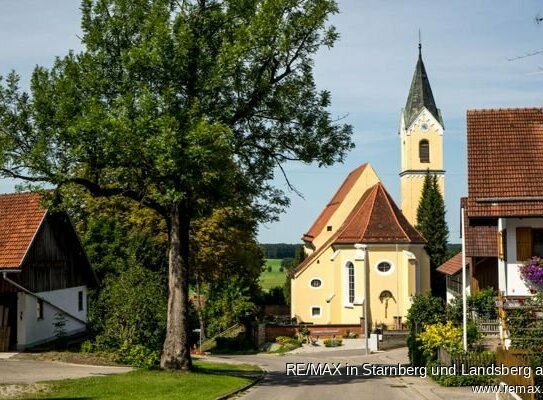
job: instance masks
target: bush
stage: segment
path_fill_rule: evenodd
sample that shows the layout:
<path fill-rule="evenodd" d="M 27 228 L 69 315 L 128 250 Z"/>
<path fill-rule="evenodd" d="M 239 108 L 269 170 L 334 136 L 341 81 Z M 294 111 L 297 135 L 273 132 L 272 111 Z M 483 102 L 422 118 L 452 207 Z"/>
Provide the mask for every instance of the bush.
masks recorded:
<path fill-rule="evenodd" d="M 451 321 L 447 321 L 445 324 L 439 322 L 435 324 L 425 325 L 425 330 L 418 335 L 421 343 L 420 348 L 422 349 L 427 360 L 434 359 L 438 348 L 442 347 L 450 353 L 455 353 L 462 350 L 462 330 L 459 328 L 454 326 Z"/>
<path fill-rule="evenodd" d="M 95 340 L 95 349 L 101 351 L 122 351 L 126 353 L 127 349 L 139 345 L 151 350 L 159 352 L 162 348 L 166 327 L 167 294 L 164 287 L 161 283 L 160 273 L 153 272 L 138 264 L 134 259 L 128 260 L 124 271 L 118 276 L 111 275 L 104 280 L 104 287 L 100 293 L 97 307 L 103 308 L 99 324 L 99 333 Z"/>
<path fill-rule="evenodd" d="M 436 360 L 432 360 L 427 365 L 427 369 L 429 373 L 433 380 L 434 380 L 442 386 L 451 387 L 481 385 L 486 385 L 495 383 L 496 378 L 490 375 L 453 375 L 434 373 L 435 372 L 439 372 L 439 367 L 442 365 Z"/>
<path fill-rule="evenodd" d="M 494 295 L 494 289 L 490 288 L 487 288 L 469 296 L 468 299 L 468 307 L 470 311 L 476 312 L 478 317 L 483 318 L 490 319 L 494 319 L 498 318 Z"/>
<path fill-rule="evenodd" d="M 270 264 L 267 268 L 267 272 L 271 273 L 272 271 L 272 267 Z"/>
<path fill-rule="evenodd" d="M 338 347 L 342 345 L 342 339 L 338 339 L 334 338 L 332 339 L 325 339 L 323 342 L 326 348 L 327 347 Z"/>
<path fill-rule="evenodd" d="M 476 343 L 482 339 L 482 335 L 476 322 L 470 319 L 467 323 L 467 338 L 468 346 L 473 347 Z"/>
<path fill-rule="evenodd" d="M 283 290 L 281 287 L 272 287 L 268 292 L 264 294 L 263 298 L 264 304 L 273 305 L 286 305 L 286 301 Z"/>
<path fill-rule="evenodd" d="M 426 365 L 426 359 L 422 349 L 419 348 L 420 344 L 418 337 L 419 333 L 423 332 L 425 324 L 433 324 L 441 321 L 443 317 L 444 312 L 441 298 L 433 297 L 428 294 L 423 295 L 416 295 L 410 308 L 407 315 L 407 321 L 409 329 L 409 334 L 407 339 L 408 353 L 411 364 L 414 366 L 422 367 Z"/>
<path fill-rule="evenodd" d="M 83 353 L 89 353 L 93 352 L 93 344 L 90 340 L 86 340 L 81 344 L 80 351 Z"/>
<path fill-rule="evenodd" d="M 252 342 L 243 336 L 239 336 L 241 337 L 236 337 L 232 338 L 228 337 L 220 337 L 216 338 L 216 347 L 214 352 L 236 352 L 253 350 L 253 346 Z"/>
<path fill-rule="evenodd" d="M 276 343 L 283 345 L 292 344 L 296 344 L 301 346 L 301 342 L 295 338 L 286 336 L 278 336 L 275 340 Z"/>
<path fill-rule="evenodd" d="M 136 367 L 143 368 L 152 368 L 158 366 L 160 361 L 160 351 L 150 349 L 140 344 L 132 345 L 128 342 L 125 342 L 116 353 L 116 361 Z"/>
<path fill-rule="evenodd" d="M 497 319 L 497 309 L 495 303 L 494 292 L 492 288 L 487 288 L 467 297 L 467 303 L 468 315 L 474 313 L 475 313 L 477 317 L 487 319 Z M 453 299 L 451 303 L 447 305 L 446 310 L 447 319 L 451 320 L 457 325 L 461 325 L 463 318 L 463 310 L 462 297 L 458 296 Z"/>

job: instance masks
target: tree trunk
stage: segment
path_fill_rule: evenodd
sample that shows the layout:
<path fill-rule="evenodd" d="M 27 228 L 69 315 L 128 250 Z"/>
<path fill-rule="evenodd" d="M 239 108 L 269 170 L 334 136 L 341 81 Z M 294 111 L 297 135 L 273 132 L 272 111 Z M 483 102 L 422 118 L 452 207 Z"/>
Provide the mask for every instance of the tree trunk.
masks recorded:
<path fill-rule="evenodd" d="M 192 366 L 188 333 L 188 317 L 189 245 L 189 236 L 190 220 L 188 208 L 176 203 L 172 208 L 170 219 L 169 258 L 169 290 L 167 324 L 167 330 L 160 365 L 162 369 L 172 369 L 190 370 Z"/>

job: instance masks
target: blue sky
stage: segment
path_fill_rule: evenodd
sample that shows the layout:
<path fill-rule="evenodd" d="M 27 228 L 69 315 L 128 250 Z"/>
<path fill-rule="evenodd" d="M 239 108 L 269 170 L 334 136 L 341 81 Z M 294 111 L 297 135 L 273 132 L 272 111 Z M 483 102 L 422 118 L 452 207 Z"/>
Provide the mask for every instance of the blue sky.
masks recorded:
<path fill-rule="evenodd" d="M 543 3 L 535 0 L 511 1 L 471 0 L 442 1 L 364 0 L 339 0 L 341 13 L 331 20 L 342 36 L 334 48 L 320 50 L 315 63 L 315 74 L 319 87 L 332 91 L 333 115 L 344 116 L 345 123 L 353 124 L 355 148 L 343 163 L 323 170 L 314 165 L 287 164 L 286 170 L 292 183 L 304 194 L 304 199 L 291 192 L 292 205 L 277 223 L 261 225 L 258 236 L 261 242 L 298 242 L 349 172 L 363 162 L 370 162 L 392 196 L 399 203 L 399 174 L 400 169 L 398 128 L 400 111 L 405 104 L 417 57 L 418 29 L 422 31 L 423 57 L 437 105 L 441 110 L 446 128 L 444 142 L 447 217 L 451 233 L 450 242 L 459 242 L 459 198 L 467 194 L 465 128 L 466 109 L 542 106 L 543 54 L 512 61 L 508 60 L 543 48 L 543 26 L 535 23 L 536 15 L 543 15 Z M 55 56 L 62 56 L 70 49 L 79 50 L 79 2 L 75 0 L 0 0 L 0 76 L 15 68 L 26 83 L 35 65 L 50 66 Z M 12 191 L 14 182 L 0 180 L 0 192 Z M 277 186 L 287 188 L 279 175 L 275 181 Z"/>

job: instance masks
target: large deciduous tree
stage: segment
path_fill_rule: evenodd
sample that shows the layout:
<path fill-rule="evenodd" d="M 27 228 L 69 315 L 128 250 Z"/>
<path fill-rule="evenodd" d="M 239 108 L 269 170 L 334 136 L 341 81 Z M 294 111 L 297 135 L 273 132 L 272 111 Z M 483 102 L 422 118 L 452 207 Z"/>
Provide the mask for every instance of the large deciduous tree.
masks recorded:
<path fill-rule="evenodd" d="M 423 235 L 427 242 L 426 249 L 430 258 L 430 271 L 432 286 L 432 292 L 434 295 L 444 297 L 445 293 L 445 280 L 443 275 L 436 270 L 442 263 L 446 261 L 448 252 L 448 243 L 447 243 L 449 232 L 445 217 L 446 213 L 444 201 L 438 183 L 436 176 L 427 171 L 424 182 L 421 197 L 417 211 L 417 228 Z"/>
<path fill-rule="evenodd" d="M 318 91 L 313 78 L 313 58 L 319 47 L 332 46 L 338 35 L 326 20 L 338 10 L 334 0 L 82 0 L 82 52 L 58 58 L 50 70 L 39 66 L 33 73 L 29 94 L 20 91 L 16 74 L 10 74 L 0 87 L 0 171 L 2 175 L 59 187 L 78 184 L 95 196 L 122 196 L 157 211 L 167 223 L 169 234 L 169 293 L 167 331 L 160 365 L 167 369 L 191 369 L 191 362 L 187 331 L 190 231 L 192 220 L 220 206 L 235 204 L 253 207 L 260 219 L 271 218 L 289 202 L 285 194 L 272 186 L 271 179 L 286 161 L 294 160 L 326 166 L 341 160 L 352 146 L 350 126 L 338 124 L 329 113 L 330 93 Z"/>

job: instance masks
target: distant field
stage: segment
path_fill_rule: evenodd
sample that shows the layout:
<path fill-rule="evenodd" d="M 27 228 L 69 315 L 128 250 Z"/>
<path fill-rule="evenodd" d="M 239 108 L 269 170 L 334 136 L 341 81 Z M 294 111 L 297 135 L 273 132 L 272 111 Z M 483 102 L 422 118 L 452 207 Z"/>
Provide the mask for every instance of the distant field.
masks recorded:
<path fill-rule="evenodd" d="M 264 272 L 260 275 L 260 282 L 263 290 L 268 291 L 272 288 L 278 286 L 282 288 L 285 282 L 286 271 L 281 272 L 279 269 L 281 265 L 281 259 L 266 259 L 266 264 Z M 272 272 L 267 271 L 268 266 L 272 266 Z"/>

